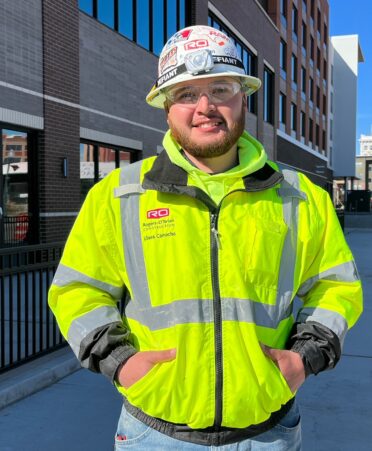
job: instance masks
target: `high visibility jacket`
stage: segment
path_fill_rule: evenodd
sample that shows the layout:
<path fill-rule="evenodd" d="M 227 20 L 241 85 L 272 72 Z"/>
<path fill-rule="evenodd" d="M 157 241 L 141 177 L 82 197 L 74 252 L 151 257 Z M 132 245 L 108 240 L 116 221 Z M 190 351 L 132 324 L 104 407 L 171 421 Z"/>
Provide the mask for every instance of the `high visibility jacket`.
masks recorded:
<path fill-rule="evenodd" d="M 92 188 L 74 225 L 50 291 L 50 305 L 56 316 L 62 332 L 83 364 L 112 378 L 120 363 L 137 351 L 177 348 L 176 360 L 155 365 L 147 374 L 128 389 L 117 387 L 130 404 L 149 416 L 197 429 L 210 427 L 245 428 L 266 422 L 295 396 L 279 369 L 262 351 L 260 344 L 283 349 L 290 338 L 294 321 L 293 302 L 296 295 L 304 302 L 295 320 L 311 330 L 315 325 L 326 330 L 342 344 L 347 329 L 355 323 L 362 309 L 361 285 L 355 265 L 327 193 L 309 181 L 306 176 L 289 170 L 279 171 L 273 162 L 239 180 L 217 206 L 200 188 L 190 185 L 187 172 L 170 162 L 164 151 L 160 156 L 147 159 L 113 172 Z M 116 304 L 127 290 L 124 315 L 120 314 Z M 308 337 L 299 332 L 298 341 L 304 345 Z"/>

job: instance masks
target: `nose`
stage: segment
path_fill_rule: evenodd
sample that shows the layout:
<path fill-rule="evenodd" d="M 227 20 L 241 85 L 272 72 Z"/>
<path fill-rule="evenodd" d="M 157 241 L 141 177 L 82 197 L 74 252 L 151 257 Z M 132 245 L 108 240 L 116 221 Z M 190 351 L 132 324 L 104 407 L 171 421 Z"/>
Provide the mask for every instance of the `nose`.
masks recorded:
<path fill-rule="evenodd" d="M 208 112 L 212 110 L 215 110 L 216 108 L 215 104 L 211 101 L 209 96 L 207 92 L 202 92 L 200 95 L 195 107 L 197 112 L 202 113 Z"/>

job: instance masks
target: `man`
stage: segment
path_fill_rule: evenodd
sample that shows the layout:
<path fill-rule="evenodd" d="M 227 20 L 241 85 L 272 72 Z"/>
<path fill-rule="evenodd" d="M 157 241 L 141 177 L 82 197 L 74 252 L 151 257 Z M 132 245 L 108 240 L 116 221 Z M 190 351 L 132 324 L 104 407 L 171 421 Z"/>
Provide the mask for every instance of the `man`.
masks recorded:
<path fill-rule="evenodd" d="M 129 445 L 138 450 L 192 449 L 297 450 L 301 447 L 300 416 L 293 397 L 307 376 L 334 367 L 340 356 L 345 333 L 356 321 L 362 309 L 361 285 L 355 265 L 327 194 L 301 174 L 279 168 L 269 160 L 261 144 L 244 131 L 247 96 L 260 88 L 260 80 L 246 75 L 232 40 L 217 30 L 204 26 L 195 26 L 179 31 L 166 44 L 160 56 L 158 81 L 147 97 L 149 105 L 165 109 L 169 126 L 161 154 L 112 173 L 90 191 L 70 235 L 50 292 L 50 305 L 57 318 L 61 329 L 83 366 L 108 376 L 124 396 L 124 405 L 116 436 L 116 450 Z M 295 322 L 292 312 L 295 295 L 304 302 Z M 126 294 L 124 316 L 119 313 L 116 304 Z"/>

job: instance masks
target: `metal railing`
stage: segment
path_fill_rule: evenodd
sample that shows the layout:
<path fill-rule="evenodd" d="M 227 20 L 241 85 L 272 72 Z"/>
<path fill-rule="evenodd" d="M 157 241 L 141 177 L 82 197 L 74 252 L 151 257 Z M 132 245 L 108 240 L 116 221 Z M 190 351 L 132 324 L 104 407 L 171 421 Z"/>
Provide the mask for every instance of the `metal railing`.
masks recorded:
<path fill-rule="evenodd" d="M 14 248 L 6 248 L 0 249 L 0 373 L 39 356 L 65 345 L 65 341 L 60 333 L 53 315 L 48 306 L 47 299 L 48 291 L 61 256 L 64 243 L 53 243 L 55 244 L 36 245 Z"/>

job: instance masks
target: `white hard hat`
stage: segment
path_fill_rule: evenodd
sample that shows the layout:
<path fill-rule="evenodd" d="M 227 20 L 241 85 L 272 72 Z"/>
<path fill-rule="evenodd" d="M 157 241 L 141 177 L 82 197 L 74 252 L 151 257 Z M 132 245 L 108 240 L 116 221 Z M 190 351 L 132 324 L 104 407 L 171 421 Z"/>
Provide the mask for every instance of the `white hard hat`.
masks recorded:
<path fill-rule="evenodd" d="M 210 77 L 216 77 L 227 76 L 239 78 L 244 92 L 249 95 L 259 89 L 261 85 L 260 79 L 246 74 L 233 40 L 222 32 L 209 26 L 200 25 L 185 28 L 175 33 L 166 43 L 159 57 L 158 72 L 158 79 L 146 98 L 147 104 L 159 108 L 164 108 L 165 96 L 162 89 L 184 81 Z"/>

